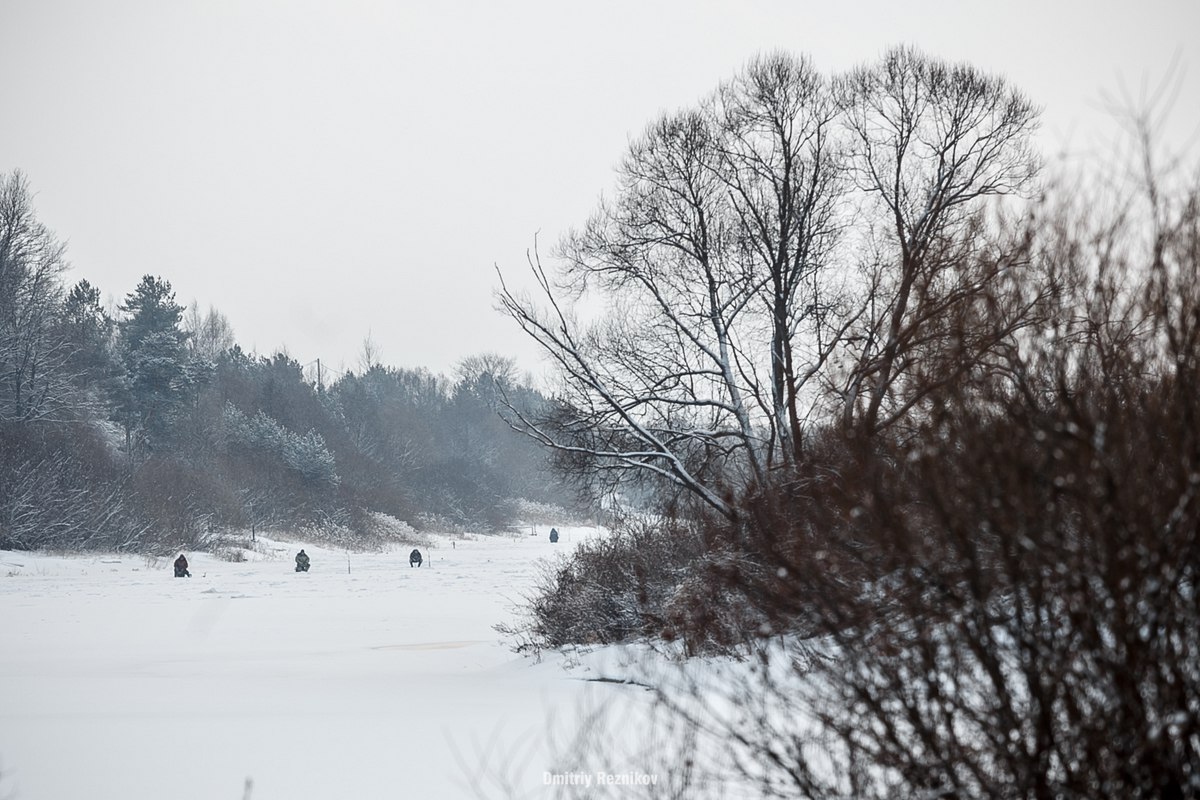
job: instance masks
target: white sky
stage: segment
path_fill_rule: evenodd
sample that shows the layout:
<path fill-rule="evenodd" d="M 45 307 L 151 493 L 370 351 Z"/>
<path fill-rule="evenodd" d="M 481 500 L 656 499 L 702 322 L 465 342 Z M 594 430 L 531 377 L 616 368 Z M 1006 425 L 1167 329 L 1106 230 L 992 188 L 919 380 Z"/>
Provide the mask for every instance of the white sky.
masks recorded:
<path fill-rule="evenodd" d="M 1177 56 L 1187 69 L 1170 134 L 1181 142 L 1200 125 L 1200 3 L 1195 0 L 962 2 L 606 0 L 584 4 L 561 0 L 393 0 L 0 0 L 0 171 L 22 168 L 32 182 L 41 219 L 69 243 L 74 280 L 85 277 L 119 300 L 148 272 L 170 279 L 181 302 L 213 305 L 228 316 L 242 345 L 265 354 L 284 346 L 296 359 L 353 367 L 369 330 L 384 363 L 447 371 L 463 356 L 489 349 L 518 356 L 522 367 L 537 370 L 534 348 L 494 307 L 495 263 L 516 277 L 536 231 L 545 246 L 586 219 L 628 141 L 661 110 L 691 104 L 761 50 L 808 52 L 826 73 L 849 68 L 900 42 L 1005 75 L 1045 108 L 1042 137 L 1048 150 L 1096 151 L 1097 130 L 1109 131 L 1098 99 L 1124 82 L 1134 95 L 1156 84 Z"/>

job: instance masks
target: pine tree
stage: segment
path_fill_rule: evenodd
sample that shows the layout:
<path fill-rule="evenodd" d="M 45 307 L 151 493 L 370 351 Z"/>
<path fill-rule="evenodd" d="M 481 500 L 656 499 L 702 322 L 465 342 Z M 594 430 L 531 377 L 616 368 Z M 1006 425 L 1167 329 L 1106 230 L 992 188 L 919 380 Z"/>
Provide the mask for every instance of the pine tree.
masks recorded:
<path fill-rule="evenodd" d="M 85 385 L 108 385 L 113 373 L 112 335 L 115 323 L 103 308 L 100 301 L 100 289 L 86 280 L 80 280 L 70 291 L 63 303 L 62 318 L 62 333 L 69 349 L 69 365 L 74 378 Z"/>
<path fill-rule="evenodd" d="M 125 426 L 128 445 L 153 446 L 167 437 L 172 423 L 192 397 L 196 382 L 186 347 L 187 335 L 181 328 L 183 307 L 177 303 L 170 282 L 147 274 L 119 308 L 128 316 L 119 323 L 120 334 L 119 351 L 125 372 L 117 418 Z"/>

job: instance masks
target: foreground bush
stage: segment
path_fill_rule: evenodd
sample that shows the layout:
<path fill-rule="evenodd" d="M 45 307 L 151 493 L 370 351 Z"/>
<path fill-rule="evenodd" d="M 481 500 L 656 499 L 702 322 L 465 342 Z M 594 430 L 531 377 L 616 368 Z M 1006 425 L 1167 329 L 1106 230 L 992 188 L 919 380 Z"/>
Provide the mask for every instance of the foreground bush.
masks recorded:
<path fill-rule="evenodd" d="M 813 450 L 809 463 L 743 499 L 741 524 L 726 526 L 726 542 L 743 542 L 749 558 L 767 567 L 755 573 L 730 569 L 725 583 L 784 630 L 803 635 L 825 656 L 781 663 L 728 690 L 741 703 L 775 709 L 756 718 L 690 719 L 697 727 L 717 725 L 757 757 L 745 773 L 774 796 L 1014 798 L 1073 797 L 1179 798 L 1200 796 L 1200 265 L 1200 194 L 1192 190 L 1174 205 L 1158 204 L 1149 218 L 1129 214 L 1104 227 L 1063 209 L 1032 221 L 1030 254 L 1044 278 L 1045 323 L 1015 339 L 1003 358 L 974 378 L 939 387 L 897 436 L 867 438 L 850 428 Z"/>
<path fill-rule="evenodd" d="M 728 648 L 745 641 L 757 627 L 748 618 L 745 605 L 715 582 L 715 565 L 733 557 L 704 540 L 695 524 L 656 519 L 629 519 L 617 524 L 611 533 L 580 543 L 569 557 L 563 557 L 544 568 L 531 595 L 523 624 L 502 630 L 518 638 L 518 651 L 533 651 L 579 644 L 590 645 L 654 639 L 681 640 L 689 652 L 696 653 Z"/>

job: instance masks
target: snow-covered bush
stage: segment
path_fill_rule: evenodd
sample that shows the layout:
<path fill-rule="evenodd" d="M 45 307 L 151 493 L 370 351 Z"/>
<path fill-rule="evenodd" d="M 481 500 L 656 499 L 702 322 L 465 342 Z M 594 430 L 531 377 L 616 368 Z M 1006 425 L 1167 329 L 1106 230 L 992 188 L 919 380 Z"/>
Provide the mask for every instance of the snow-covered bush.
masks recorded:
<path fill-rule="evenodd" d="M 695 527 L 656 518 L 627 520 L 607 535 L 580 543 L 569 556 L 564 556 L 544 569 L 531 599 L 525 623 L 505 631 L 516 636 L 518 650 L 535 650 L 580 644 L 603 644 L 653 638 L 681 639 L 691 652 L 726 650 L 745 640 L 758 626 L 747 621 L 743 606 L 711 582 L 717 576 L 708 566 L 714 557 Z"/>
<path fill-rule="evenodd" d="M 335 485 L 341 481 L 336 472 L 336 463 L 334 457 L 326 447 L 323 437 L 311 429 L 305 435 L 289 434 L 282 452 L 284 462 L 310 481 L 327 483 Z"/>
<path fill-rule="evenodd" d="M 573 511 L 558 505 L 534 501 L 525 498 L 521 498 L 514 501 L 512 511 L 517 523 L 551 525 L 562 525 L 582 522 L 578 511 Z"/>
<path fill-rule="evenodd" d="M 113 479 L 115 454 L 98 431 L 82 426 L 77 430 L 63 431 L 48 425 L 35 424 L 20 426 L 0 423 L 0 549 L 137 549 L 156 534 L 120 481 Z"/>
<path fill-rule="evenodd" d="M 366 511 L 355 515 L 351 524 L 359 538 L 361 546 L 384 547 L 391 544 L 429 547 L 433 543 L 429 537 L 418 532 L 407 523 L 383 512 Z"/>
<path fill-rule="evenodd" d="M 317 483 L 336 485 L 341 481 L 336 472 L 336 460 L 325 444 L 323 437 L 313 429 L 302 435 L 289 430 L 260 410 L 253 417 L 248 417 L 231 404 L 226 404 L 223 417 L 227 441 L 255 453 L 276 459 L 308 480 Z"/>

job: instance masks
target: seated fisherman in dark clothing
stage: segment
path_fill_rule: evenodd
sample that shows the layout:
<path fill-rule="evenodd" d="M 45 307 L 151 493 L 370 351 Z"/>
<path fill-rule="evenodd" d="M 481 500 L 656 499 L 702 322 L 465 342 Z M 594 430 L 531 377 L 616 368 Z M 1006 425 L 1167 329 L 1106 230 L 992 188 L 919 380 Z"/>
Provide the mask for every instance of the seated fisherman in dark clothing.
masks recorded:
<path fill-rule="evenodd" d="M 190 573 L 188 570 L 188 563 L 184 555 L 181 553 L 174 563 L 174 576 L 178 578 L 181 577 L 191 577 Z"/>
<path fill-rule="evenodd" d="M 306 572 L 309 570 L 310 560 L 302 548 L 295 558 L 296 565 L 294 570 L 297 572 Z"/>

